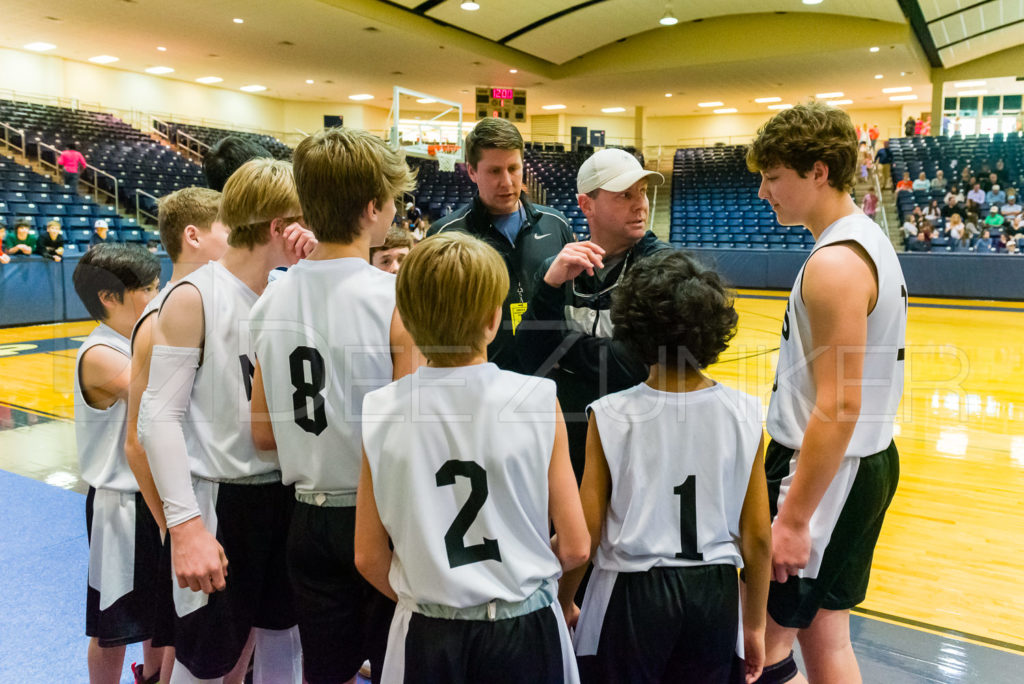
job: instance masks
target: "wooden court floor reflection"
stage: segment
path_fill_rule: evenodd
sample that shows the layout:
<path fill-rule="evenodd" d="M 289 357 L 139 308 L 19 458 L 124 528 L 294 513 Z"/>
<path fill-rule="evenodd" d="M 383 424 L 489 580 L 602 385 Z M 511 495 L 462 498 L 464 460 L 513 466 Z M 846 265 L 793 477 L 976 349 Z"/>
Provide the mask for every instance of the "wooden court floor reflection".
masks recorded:
<path fill-rule="evenodd" d="M 908 320 L 905 393 L 897 425 L 897 443 L 901 456 L 901 481 L 875 554 L 871 584 L 862 612 L 874 618 L 968 639 L 996 648 L 1024 653 L 1024 584 L 1018 578 L 1024 551 L 1024 304 L 911 298 Z M 95 324 L 86 322 L 0 330 L 0 410 L 37 418 L 42 423 L 0 431 L 0 468 L 24 472 L 45 480 L 55 466 L 75 474 L 71 391 L 75 349 Z M 739 332 L 710 374 L 721 382 L 761 397 L 767 406 L 774 373 L 786 293 L 743 290 L 738 296 Z"/>

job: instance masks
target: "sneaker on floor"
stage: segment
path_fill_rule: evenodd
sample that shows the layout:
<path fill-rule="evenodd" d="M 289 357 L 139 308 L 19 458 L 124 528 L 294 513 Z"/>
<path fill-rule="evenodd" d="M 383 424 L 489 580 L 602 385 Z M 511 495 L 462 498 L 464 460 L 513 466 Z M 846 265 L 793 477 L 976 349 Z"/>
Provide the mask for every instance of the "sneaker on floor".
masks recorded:
<path fill-rule="evenodd" d="M 159 684 L 160 673 L 159 670 L 151 677 L 147 679 L 144 676 L 143 664 L 132 663 L 130 670 L 134 676 L 135 684 Z"/>
<path fill-rule="evenodd" d="M 359 670 L 358 674 L 362 677 L 367 679 L 371 679 L 371 666 L 369 660 L 363 662 L 363 664 Z"/>

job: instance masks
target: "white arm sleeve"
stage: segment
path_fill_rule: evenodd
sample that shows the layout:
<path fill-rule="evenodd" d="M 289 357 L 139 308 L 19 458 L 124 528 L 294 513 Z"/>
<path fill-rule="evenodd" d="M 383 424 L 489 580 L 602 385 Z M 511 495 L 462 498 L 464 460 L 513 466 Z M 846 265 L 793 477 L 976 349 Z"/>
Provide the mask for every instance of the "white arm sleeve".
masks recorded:
<path fill-rule="evenodd" d="M 152 474 L 161 499 L 168 527 L 172 527 L 199 516 L 200 512 L 192 485 L 190 467 L 182 424 L 199 364 L 200 348 L 155 345 L 152 351 L 149 380 L 140 404 L 138 430 L 139 438 L 147 453 Z"/>

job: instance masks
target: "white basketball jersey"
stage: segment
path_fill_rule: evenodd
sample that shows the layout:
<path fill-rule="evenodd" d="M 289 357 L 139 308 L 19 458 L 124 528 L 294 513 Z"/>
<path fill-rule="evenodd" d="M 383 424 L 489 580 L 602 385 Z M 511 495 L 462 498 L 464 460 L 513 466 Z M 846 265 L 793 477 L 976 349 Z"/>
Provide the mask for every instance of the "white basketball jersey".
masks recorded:
<path fill-rule="evenodd" d="M 132 353 L 134 350 L 134 343 L 136 335 L 140 325 L 144 322 L 147 317 L 154 313 L 157 313 L 170 292 L 176 285 L 177 281 L 171 282 L 170 280 L 157 294 L 146 306 L 133 327 L 130 339 L 130 344 L 129 348 Z"/>
<path fill-rule="evenodd" d="M 904 375 L 904 351 L 907 310 L 907 291 L 901 267 L 889 237 L 871 220 L 862 214 L 851 214 L 836 221 L 822 233 L 808 258 L 825 246 L 843 242 L 855 242 L 863 248 L 875 266 L 878 282 L 877 303 L 867 318 L 867 331 L 861 386 L 861 411 L 846 456 L 865 457 L 885 450 L 893 439 L 894 421 L 903 389 Z M 812 343 L 809 319 L 801 292 L 805 263 L 798 275 L 789 299 L 784 319 L 776 377 L 767 417 L 767 429 L 773 440 L 792 449 L 800 449 L 816 397 L 811 364 L 816 355 Z"/>
<path fill-rule="evenodd" d="M 363 435 L 378 510 L 395 548 L 389 579 L 400 599 L 415 604 L 437 604 L 459 608 L 482 605 L 496 599 L 512 602 L 523 601 L 544 583 L 560 576 L 560 564 L 550 547 L 548 504 L 548 469 L 554 442 L 556 410 L 555 384 L 550 380 L 511 373 L 489 363 L 455 368 L 426 367 L 366 396 L 363 408 Z"/>
<path fill-rule="evenodd" d="M 192 473 L 208 480 L 229 481 L 278 471 L 275 451 L 256 451 L 251 433 L 250 416 L 251 386 L 254 368 L 250 354 L 249 325 L 250 310 L 257 299 L 256 293 L 219 263 L 210 262 L 181 280 L 177 287 L 189 282 L 197 288 L 202 298 L 204 315 L 204 344 L 200 363 L 191 392 L 189 406 L 182 422 Z"/>
<path fill-rule="evenodd" d="M 395 307 L 395 276 L 379 270 L 358 257 L 318 261 L 303 260 L 272 282 L 253 308 L 250 325 L 255 355 L 261 366 L 264 387 L 271 414 L 283 483 L 294 483 L 298 491 L 355 494 L 360 474 L 362 446 L 361 416 L 364 394 L 391 383 L 393 371 L 389 332 Z"/>
<path fill-rule="evenodd" d="M 728 564 L 743 567 L 738 543 L 740 515 L 762 431 L 760 400 L 720 384 L 705 389 L 682 393 L 658 391 L 644 384 L 600 398 L 592 406 L 613 485 L 602 536 L 594 562 L 597 568 L 629 572 L 646 571 L 653 567 Z"/>
<path fill-rule="evenodd" d="M 129 340 L 105 324 L 100 324 L 86 339 L 77 352 L 74 380 L 75 429 L 79 462 L 82 479 L 93 487 L 128 492 L 138 491 L 138 484 L 127 462 L 124 450 L 126 431 L 127 403 L 120 398 L 105 410 L 96 409 L 87 403 L 83 394 L 80 379 L 82 356 L 91 348 L 97 346 L 107 346 L 129 358 Z"/>

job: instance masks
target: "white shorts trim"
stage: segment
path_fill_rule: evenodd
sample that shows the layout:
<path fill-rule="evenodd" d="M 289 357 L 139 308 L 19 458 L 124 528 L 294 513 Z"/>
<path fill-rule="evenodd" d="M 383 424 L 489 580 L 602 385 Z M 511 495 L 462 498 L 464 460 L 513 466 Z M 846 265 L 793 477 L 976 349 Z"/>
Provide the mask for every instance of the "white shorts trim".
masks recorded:
<path fill-rule="evenodd" d="M 94 492 L 92 507 L 92 523 L 90 533 L 88 585 L 100 593 L 99 610 L 106 610 L 118 600 L 132 591 L 134 587 L 136 532 L 136 493 L 96 488 Z"/>

